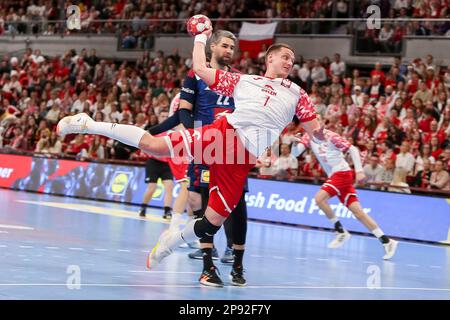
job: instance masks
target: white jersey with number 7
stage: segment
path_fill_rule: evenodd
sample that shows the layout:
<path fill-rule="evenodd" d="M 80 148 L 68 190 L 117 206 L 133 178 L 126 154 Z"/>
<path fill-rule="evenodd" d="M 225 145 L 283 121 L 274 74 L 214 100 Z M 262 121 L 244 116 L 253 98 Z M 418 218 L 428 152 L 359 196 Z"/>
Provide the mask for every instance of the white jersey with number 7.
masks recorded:
<path fill-rule="evenodd" d="M 269 78 L 260 76 L 232 73 L 216 69 L 216 79 L 214 84 L 209 87 L 220 94 L 233 97 L 235 104 L 235 112 L 226 115 L 228 121 L 235 129 L 249 152 L 258 157 L 278 138 L 282 131 L 296 115 L 301 122 L 307 122 L 316 118 L 313 105 L 305 91 L 296 84 L 287 79 L 279 78 Z"/>

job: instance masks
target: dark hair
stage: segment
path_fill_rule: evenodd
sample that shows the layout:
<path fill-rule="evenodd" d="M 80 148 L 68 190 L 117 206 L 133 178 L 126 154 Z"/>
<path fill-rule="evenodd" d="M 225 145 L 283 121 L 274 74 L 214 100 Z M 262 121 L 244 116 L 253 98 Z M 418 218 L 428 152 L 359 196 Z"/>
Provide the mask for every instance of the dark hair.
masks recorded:
<path fill-rule="evenodd" d="M 235 47 L 239 46 L 238 45 L 238 40 L 235 35 L 231 32 L 226 30 L 216 30 L 208 41 L 208 43 L 206 47 L 206 55 L 208 59 L 211 59 L 211 53 L 212 55 L 211 48 L 211 44 L 216 44 L 216 45 L 220 42 L 222 38 L 228 38 L 234 41 Z"/>
<path fill-rule="evenodd" d="M 236 37 L 232 32 L 225 30 L 218 30 L 214 32 L 209 41 L 210 43 L 214 43 L 215 44 L 219 43 L 221 39 L 225 37 L 230 39 L 237 43 L 237 41 L 238 41 Z"/>
<path fill-rule="evenodd" d="M 266 60 L 270 53 L 276 52 L 282 49 L 282 48 L 286 48 L 290 50 L 295 54 L 295 52 L 293 48 L 289 45 L 284 43 L 275 43 L 277 44 L 272 44 L 267 50 L 265 54 L 265 58 Z"/>

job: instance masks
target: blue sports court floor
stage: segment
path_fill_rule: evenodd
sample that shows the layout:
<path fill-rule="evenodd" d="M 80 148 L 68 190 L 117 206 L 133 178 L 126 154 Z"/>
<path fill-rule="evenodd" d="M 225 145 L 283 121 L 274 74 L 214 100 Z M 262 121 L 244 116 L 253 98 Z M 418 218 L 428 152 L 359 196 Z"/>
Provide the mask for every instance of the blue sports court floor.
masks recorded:
<path fill-rule="evenodd" d="M 108 203 L 19 192 L 0 189 L 0 299 L 208 299 L 261 299 L 265 300 L 318 299 L 450 299 L 450 248 L 402 241 L 393 260 L 387 262 L 382 260 L 383 249 L 375 238 L 354 235 L 343 247 L 335 250 L 327 249 L 327 244 L 333 237 L 333 233 L 269 224 L 250 222 L 247 240 L 247 250 L 244 259 L 248 286 L 243 288 L 227 285 L 223 288 L 202 287 L 197 280 L 201 270 L 201 262 L 187 258 L 188 249 L 180 249 L 162 263 L 156 271 L 145 270 L 146 253 L 153 247 L 161 231 L 169 225 L 160 218 L 161 211 L 149 209 L 146 219 L 138 218 L 137 207 Z M 225 245 L 224 234 L 221 230 L 215 241 L 221 253 Z M 224 280 L 228 280 L 230 266 L 217 263 Z"/>

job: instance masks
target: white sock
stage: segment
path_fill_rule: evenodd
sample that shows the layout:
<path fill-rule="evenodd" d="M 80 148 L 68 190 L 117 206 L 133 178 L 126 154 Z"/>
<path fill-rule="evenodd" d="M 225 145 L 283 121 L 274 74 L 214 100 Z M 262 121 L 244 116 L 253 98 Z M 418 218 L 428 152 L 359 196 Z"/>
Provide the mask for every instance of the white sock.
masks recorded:
<path fill-rule="evenodd" d="M 193 241 L 198 239 L 198 238 L 194 231 L 194 224 L 196 223 L 197 219 L 194 219 L 189 221 L 181 232 L 182 236 L 182 237 L 186 243 L 189 243 Z"/>
<path fill-rule="evenodd" d="M 138 148 L 140 140 L 146 131 L 140 128 L 133 125 L 126 125 L 113 123 L 99 122 L 94 122 L 88 122 L 88 133 L 102 135 L 119 141 L 125 144 Z"/>
<path fill-rule="evenodd" d="M 176 232 L 171 232 L 165 243 L 169 248 L 173 250 L 174 249 L 184 242 L 183 237 L 182 239 L 181 232 L 179 231 L 174 231 Z"/>
<path fill-rule="evenodd" d="M 384 234 L 384 232 L 379 228 L 377 228 L 373 230 L 372 229 L 372 233 L 378 238 L 382 237 Z"/>
<path fill-rule="evenodd" d="M 336 217 L 329 219 L 330 221 L 333 225 L 334 226 L 337 221 L 338 223 L 339 219 Z"/>
<path fill-rule="evenodd" d="M 172 216 L 169 229 L 174 232 L 177 231 L 179 231 L 179 228 L 182 222 L 182 215 L 183 214 L 174 212 L 173 211 Z"/>

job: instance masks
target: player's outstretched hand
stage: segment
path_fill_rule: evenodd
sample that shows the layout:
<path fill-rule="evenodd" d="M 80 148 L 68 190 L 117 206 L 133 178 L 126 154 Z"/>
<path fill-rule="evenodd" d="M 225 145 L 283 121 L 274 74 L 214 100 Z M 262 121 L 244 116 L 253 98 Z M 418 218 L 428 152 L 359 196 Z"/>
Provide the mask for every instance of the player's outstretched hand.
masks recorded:
<path fill-rule="evenodd" d="M 213 27 L 211 26 L 212 27 L 208 29 L 202 32 L 202 33 L 206 35 L 208 39 L 210 39 L 212 35 L 213 31 Z"/>

